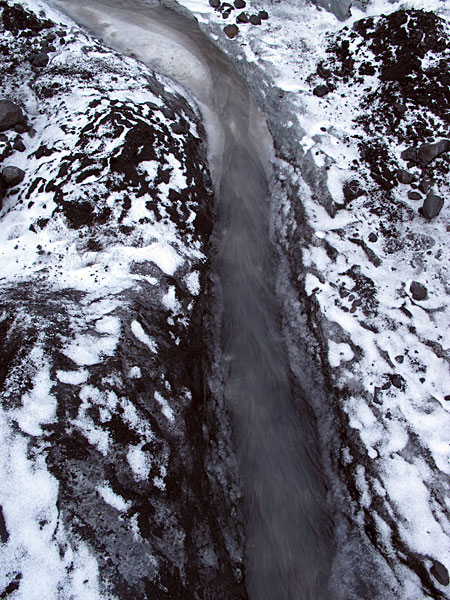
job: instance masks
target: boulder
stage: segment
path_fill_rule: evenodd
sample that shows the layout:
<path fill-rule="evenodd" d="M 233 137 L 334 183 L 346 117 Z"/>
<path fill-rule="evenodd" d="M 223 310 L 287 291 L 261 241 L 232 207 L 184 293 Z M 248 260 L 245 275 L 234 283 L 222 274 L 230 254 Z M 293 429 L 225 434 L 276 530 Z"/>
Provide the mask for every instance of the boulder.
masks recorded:
<path fill-rule="evenodd" d="M 254 14 L 250 16 L 249 21 L 251 24 L 256 25 L 261 25 L 261 19 L 259 16 L 259 15 Z"/>
<path fill-rule="evenodd" d="M 236 21 L 240 23 L 247 23 L 249 22 L 249 18 L 247 14 L 248 13 L 242 12 L 237 16 Z"/>
<path fill-rule="evenodd" d="M 403 169 L 398 169 L 397 174 L 397 178 L 400 183 L 405 184 L 410 184 L 414 179 L 414 175 Z"/>
<path fill-rule="evenodd" d="M 48 55 L 44 52 L 38 52 L 40 53 L 35 53 L 30 56 L 29 60 L 32 65 L 40 68 L 45 67 L 48 63 L 49 59 Z"/>
<path fill-rule="evenodd" d="M 234 25 L 227 25 L 224 29 L 225 34 L 231 39 L 235 38 L 238 33 L 239 29 L 238 26 L 233 24 Z"/>
<path fill-rule="evenodd" d="M 3 99 L 5 100 L 0 100 L 0 131 L 4 131 L 10 129 L 16 125 L 23 122 L 24 118 L 23 113 L 21 107 L 9 100 Z"/>
<path fill-rule="evenodd" d="M 440 196 L 430 193 L 429 193 L 425 199 L 421 211 L 422 215 L 427 219 L 432 219 L 437 216 L 440 212 L 442 208 L 443 204 L 443 200 Z"/>
<path fill-rule="evenodd" d="M 261 11 L 259 11 L 258 15 L 261 20 L 267 20 L 269 19 L 269 15 L 268 15 L 267 11 L 263 10 Z"/>
<path fill-rule="evenodd" d="M 19 168 L 14 166 L 6 166 L 2 171 L 1 177 L 6 187 L 12 187 L 22 182 L 25 176 L 25 172 Z"/>
<path fill-rule="evenodd" d="M 221 3 L 220 0 L 209 0 L 209 3 L 211 7 L 215 8 L 219 8 Z"/>
<path fill-rule="evenodd" d="M 411 200 L 420 200 L 424 197 L 421 194 L 415 191 L 412 191 L 408 192 L 408 198 Z"/>
<path fill-rule="evenodd" d="M 314 88 L 313 93 L 315 96 L 319 97 L 323 97 L 329 93 L 330 91 L 329 87 L 326 85 L 322 84 Z"/>
<path fill-rule="evenodd" d="M 424 167 L 431 163 L 434 159 L 450 149 L 450 140 L 444 139 L 434 143 L 427 143 L 423 144 L 419 147 L 417 155 L 418 161 L 422 167 Z"/>
<path fill-rule="evenodd" d="M 374 243 L 379 239 L 375 233 L 371 232 L 368 237 L 368 241 Z"/>
<path fill-rule="evenodd" d="M 418 156 L 417 149 L 413 147 L 412 147 L 405 149 L 400 155 L 402 159 L 408 162 L 416 163 L 418 159 L 417 154 Z"/>
<path fill-rule="evenodd" d="M 447 568 L 443 564 L 438 561 L 434 561 L 432 566 L 430 570 L 431 575 L 443 586 L 448 586 L 450 582 L 449 574 Z"/>
<path fill-rule="evenodd" d="M 414 300 L 418 301 L 422 301 L 427 299 L 428 298 L 428 294 L 427 289 L 424 285 L 416 281 L 412 281 L 410 285 L 410 292 Z"/>
<path fill-rule="evenodd" d="M 419 184 L 418 189 L 425 194 L 429 192 L 434 182 L 432 181 L 434 180 L 423 179 Z"/>
<path fill-rule="evenodd" d="M 332 75 L 332 71 L 324 67 L 323 63 L 322 62 L 318 64 L 317 69 L 317 73 L 321 78 L 325 79 L 329 79 Z"/>
<path fill-rule="evenodd" d="M 236 9 L 242 9 L 246 7 L 246 2 L 243 0 L 235 0 L 234 5 Z"/>

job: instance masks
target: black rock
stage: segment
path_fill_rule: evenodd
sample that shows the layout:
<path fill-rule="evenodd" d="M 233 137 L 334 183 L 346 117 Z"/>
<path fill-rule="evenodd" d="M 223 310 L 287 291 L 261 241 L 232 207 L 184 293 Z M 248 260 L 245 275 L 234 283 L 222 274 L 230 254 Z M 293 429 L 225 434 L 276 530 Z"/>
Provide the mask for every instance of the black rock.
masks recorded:
<path fill-rule="evenodd" d="M 46 40 L 50 42 L 54 41 L 56 39 L 56 35 L 53 33 L 48 33 L 46 37 Z"/>
<path fill-rule="evenodd" d="M 248 23 L 249 19 L 247 13 L 243 12 L 237 16 L 236 21 L 242 23 Z"/>
<path fill-rule="evenodd" d="M 26 147 L 22 140 L 19 138 L 18 138 L 14 141 L 13 148 L 16 150 L 20 152 L 21 152 L 25 151 Z"/>
<path fill-rule="evenodd" d="M 39 52 L 41 53 L 36 53 L 31 55 L 29 59 L 30 62 L 33 66 L 41 68 L 46 66 L 48 63 L 49 59 L 48 55 L 44 52 Z"/>
<path fill-rule="evenodd" d="M 408 198 L 411 200 L 420 200 L 424 197 L 421 194 L 415 191 L 412 191 L 408 192 Z"/>
<path fill-rule="evenodd" d="M 418 159 L 417 157 L 418 153 L 417 154 L 417 149 L 413 147 L 410 147 L 403 151 L 400 155 L 402 159 L 408 162 L 416 163 Z"/>
<path fill-rule="evenodd" d="M 215 8 L 219 8 L 221 3 L 220 0 L 209 0 L 209 3 L 211 7 Z"/>
<path fill-rule="evenodd" d="M 403 386 L 403 382 L 404 382 L 403 378 L 399 375 L 398 374 L 394 374 L 393 376 L 392 374 L 391 381 L 392 383 L 396 388 L 401 389 Z"/>
<path fill-rule="evenodd" d="M 433 143 L 429 143 L 423 144 L 419 147 L 418 152 L 418 160 L 421 166 L 424 167 L 431 163 L 434 159 L 450 149 L 450 140 L 446 139 Z"/>
<path fill-rule="evenodd" d="M 314 88 L 313 93 L 315 96 L 319 97 L 323 97 L 329 93 L 330 91 L 329 87 L 326 85 L 322 84 Z"/>
<path fill-rule="evenodd" d="M 25 175 L 24 171 L 17 167 L 11 166 L 3 168 L 1 176 L 4 183 L 6 187 L 12 187 L 17 185 L 23 181 Z"/>
<path fill-rule="evenodd" d="M 418 189 L 425 194 L 429 192 L 433 184 L 433 182 L 432 180 L 424 179 L 419 183 Z"/>
<path fill-rule="evenodd" d="M 231 39 L 235 38 L 238 33 L 239 29 L 237 25 L 227 25 L 224 29 L 225 34 Z"/>
<path fill-rule="evenodd" d="M 430 193 L 425 199 L 421 210 L 421 214 L 427 219 L 431 219 L 437 216 L 440 212 L 442 208 L 443 204 L 443 200 L 440 196 Z"/>
<path fill-rule="evenodd" d="M 246 2 L 243 0 L 235 0 L 234 5 L 236 9 L 242 9 L 246 7 Z"/>
<path fill-rule="evenodd" d="M 3 513 L 3 509 L 0 505 L 0 540 L 3 544 L 7 542 L 9 538 L 9 534 L 7 529 L 6 524 Z"/>
<path fill-rule="evenodd" d="M 317 72 L 320 77 L 324 79 L 327 79 L 331 77 L 332 75 L 332 71 L 324 67 L 324 66 L 322 62 L 318 64 L 317 68 Z"/>
<path fill-rule="evenodd" d="M 418 301 L 422 301 L 427 299 L 428 295 L 427 288 L 422 284 L 416 281 L 413 281 L 410 285 L 410 292 L 413 297 L 414 300 Z"/>
<path fill-rule="evenodd" d="M 16 125 L 22 122 L 24 118 L 23 113 L 21 107 L 9 100 L 0 100 L 0 131 L 4 131 L 10 129 Z"/>
<path fill-rule="evenodd" d="M 267 11 L 263 10 L 261 11 L 259 11 L 258 16 L 259 16 L 261 20 L 267 20 L 269 19 L 269 15 L 268 15 Z"/>
<path fill-rule="evenodd" d="M 178 122 L 171 124 L 171 128 L 174 133 L 177 134 L 184 134 L 186 133 L 188 129 L 187 124 L 186 122 Z"/>
<path fill-rule="evenodd" d="M 345 182 L 343 186 L 343 191 L 345 202 L 348 203 L 352 201 L 365 194 L 365 190 L 361 186 L 357 179 Z"/>
<path fill-rule="evenodd" d="M 378 239 L 377 235 L 376 234 L 372 232 L 373 233 L 370 233 L 368 237 L 368 241 L 373 243 L 377 241 Z"/>
<path fill-rule="evenodd" d="M 400 183 L 405 184 L 410 184 L 414 179 L 414 175 L 403 169 L 398 169 L 397 174 L 397 178 Z"/>
<path fill-rule="evenodd" d="M 405 113 L 407 109 L 406 110 L 406 106 L 398 102 L 394 102 L 393 104 L 394 112 L 399 116 L 403 116 Z"/>
<path fill-rule="evenodd" d="M 433 576 L 441 585 L 446 586 L 450 584 L 449 574 L 447 568 L 443 564 L 438 561 L 434 561 L 434 562 L 430 570 L 430 572 Z"/>
<path fill-rule="evenodd" d="M 249 21 L 251 24 L 256 25 L 261 25 L 261 19 L 258 15 L 254 14 L 250 16 Z"/>

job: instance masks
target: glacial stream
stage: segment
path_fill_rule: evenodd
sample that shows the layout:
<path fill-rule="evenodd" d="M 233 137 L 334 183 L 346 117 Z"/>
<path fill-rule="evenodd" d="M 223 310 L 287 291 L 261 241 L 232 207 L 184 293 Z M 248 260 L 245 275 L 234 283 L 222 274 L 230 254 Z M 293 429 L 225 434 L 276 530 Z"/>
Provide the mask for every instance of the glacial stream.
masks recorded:
<path fill-rule="evenodd" d="M 116 50 L 137 58 L 190 90 L 201 109 L 208 136 L 210 166 L 216 189 L 216 251 L 215 266 L 219 281 L 217 296 L 223 316 L 222 329 L 225 394 L 233 420 L 234 441 L 243 489 L 246 536 L 246 580 L 249 598 L 253 600 L 318 600 L 326 597 L 327 581 L 333 554 L 333 542 L 329 516 L 326 510 L 320 468 L 315 459 L 314 432 L 301 408 L 304 399 L 293 397 L 284 345 L 278 320 L 279 311 L 274 288 L 276 255 L 269 237 L 269 190 L 271 143 L 264 116 L 255 105 L 247 88 L 225 56 L 201 32 L 196 22 L 151 2 L 138 0 L 56 0 L 56 4 Z"/>

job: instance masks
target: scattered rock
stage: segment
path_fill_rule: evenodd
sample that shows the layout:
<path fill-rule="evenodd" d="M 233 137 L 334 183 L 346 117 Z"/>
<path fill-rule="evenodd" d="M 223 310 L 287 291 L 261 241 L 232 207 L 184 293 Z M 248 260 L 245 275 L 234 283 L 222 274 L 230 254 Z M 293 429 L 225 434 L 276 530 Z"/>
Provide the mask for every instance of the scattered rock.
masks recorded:
<path fill-rule="evenodd" d="M 443 206 L 443 200 L 440 196 L 430 193 L 425 199 L 423 205 L 421 209 L 421 214 L 427 219 L 432 219 L 437 216 L 440 212 Z"/>
<path fill-rule="evenodd" d="M 0 131 L 4 131 L 10 129 L 23 121 L 24 117 L 21 107 L 9 100 L 3 99 L 5 100 L 0 100 Z"/>
<path fill-rule="evenodd" d="M 418 189 L 425 194 L 429 192 L 434 182 L 432 180 L 424 179 L 419 183 Z"/>
<path fill-rule="evenodd" d="M 368 237 L 368 241 L 373 243 L 379 240 L 376 234 L 372 232 L 373 233 L 370 233 Z"/>
<path fill-rule="evenodd" d="M 419 282 L 415 281 L 413 281 L 410 285 L 410 292 L 414 300 L 418 301 L 422 301 L 427 299 L 428 297 L 428 293 L 427 289 L 424 285 Z"/>
<path fill-rule="evenodd" d="M 400 156 L 404 160 L 408 162 L 416 163 L 418 159 L 418 153 L 416 148 L 412 147 L 410 147 L 403 151 Z"/>
<path fill-rule="evenodd" d="M 268 15 L 267 11 L 263 10 L 261 11 L 259 11 L 258 15 L 261 20 L 267 20 L 269 19 L 269 15 Z"/>
<path fill-rule="evenodd" d="M 329 79 L 332 75 L 332 74 L 331 70 L 324 67 L 323 62 L 320 62 L 317 67 L 317 73 L 321 78 L 325 79 Z"/>
<path fill-rule="evenodd" d="M 326 85 L 322 84 L 314 88 L 313 93 L 315 96 L 319 97 L 323 97 L 329 93 L 330 91 L 329 87 Z"/>
<path fill-rule="evenodd" d="M 411 200 L 416 200 L 414 201 L 420 200 L 424 197 L 419 193 L 415 191 L 411 191 L 409 192 L 408 193 L 408 198 Z"/>
<path fill-rule="evenodd" d="M 2 171 L 2 179 L 6 187 L 12 187 L 22 182 L 25 176 L 25 172 L 19 168 L 14 166 L 6 166 Z"/>
<path fill-rule="evenodd" d="M 398 169 L 397 174 L 397 178 L 400 183 L 405 184 L 410 184 L 414 179 L 414 175 L 403 169 Z"/>
<path fill-rule="evenodd" d="M 243 0 L 235 0 L 234 5 L 236 9 L 242 9 L 246 7 L 246 2 Z"/>
<path fill-rule="evenodd" d="M 441 585 L 446 586 L 450 584 L 449 574 L 447 568 L 443 564 L 438 561 L 434 561 L 430 571 L 432 575 Z"/>
<path fill-rule="evenodd" d="M 40 68 L 47 66 L 49 59 L 48 55 L 44 52 L 40 52 L 38 53 L 32 54 L 29 59 L 29 62 L 34 66 Z"/>
<path fill-rule="evenodd" d="M 233 24 L 234 25 L 227 25 L 224 29 L 225 34 L 231 39 L 235 38 L 238 33 L 239 29 L 238 26 Z"/>
<path fill-rule="evenodd" d="M 243 12 L 237 16 L 236 21 L 242 23 L 248 23 L 249 21 L 249 19 L 247 13 Z"/>
<path fill-rule="evenodd" d="M 417 154 L 417 159 L 421 166 L 424 167 L 431 163 L 434 159 L 450 149 L 450 140 L 446 139 L 434 143 L 430 143 L 422 144 L 419 148 Z"/>
<path fill-rule="evenodd" d="M 259 15 L 254 14 L 250 16 L 249 21 L 251 24 L 256 25 L 261 25 L 261 19 L 259 16 Z"/>

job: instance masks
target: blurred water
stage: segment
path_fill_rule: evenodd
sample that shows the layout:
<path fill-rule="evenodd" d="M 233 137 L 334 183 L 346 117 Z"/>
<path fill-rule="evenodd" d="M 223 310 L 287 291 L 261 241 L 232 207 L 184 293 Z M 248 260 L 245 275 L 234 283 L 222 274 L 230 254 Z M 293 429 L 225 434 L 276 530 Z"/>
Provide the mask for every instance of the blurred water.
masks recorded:
<path fill-rule="evenodd" d="M 158 3 L 139 0 L 54 0 L 57 4 L 117 50 L 136 57 L 179 82 L 192 92 L 202 110 L 208 135 L 211 166 L 216 188 L 216 268 L 221 283 L 217 291 L 223 313 L 221 334 L 226 397 L 233 417 L 234 437 L 244 496 L 247 542 L 246 578 L 250 600 L 316 600 L 327 597 L 324 591 L 333 550 L 329 516 L 326 509 L 314 429 L 307 410 L 301 411 L 306 399 L 292 397 L 286 355 L 278 323 L 279 312 L 273 287 L 275 255 L 269 237 L 268 173 L 271 144 L 264 117 L 255 105 L 248 90 L 225 57 L 201 32 L 196 23 L 162 7 Z"/>

